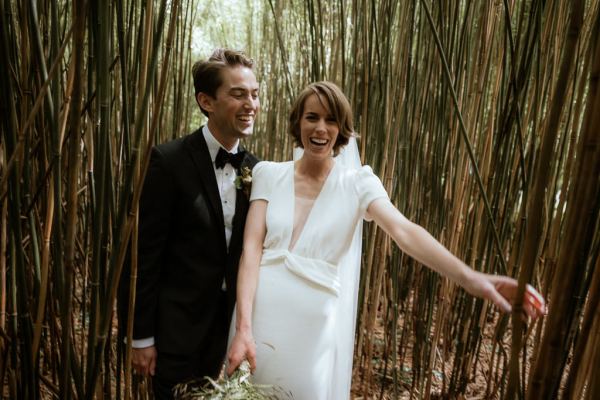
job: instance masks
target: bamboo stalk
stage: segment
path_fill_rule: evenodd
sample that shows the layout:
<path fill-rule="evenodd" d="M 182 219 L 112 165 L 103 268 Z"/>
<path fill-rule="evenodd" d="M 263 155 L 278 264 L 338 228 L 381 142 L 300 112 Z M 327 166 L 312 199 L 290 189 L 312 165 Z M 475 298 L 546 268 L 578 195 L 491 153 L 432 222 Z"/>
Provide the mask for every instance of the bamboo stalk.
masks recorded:
<path fill-rule="evenodd" d="M 81 96 L 73 97 L 73 1 L 1 2 L 0 89 L 1 122 L 0 191 L 4 214 L 5 309 L 0 366 L 5 392 L 14 397 L 49 391 L 58 396 L 64 362 L 69 359 L 71 392 L 76 397 L 145 396 L 146 386 L 130 380 L 128 356 L 115 359 L 111 295 L 120 271 L 127 235 L 135 240 L 134 204 L 148 145 L 186 134 L 199 122 L 190 90 L 191 43 L 195 17 L 201 17 L 208 34 L 202 40 L 241 45 L 256 59 L 263 111 L 257 118 L 254 139 L 243 144 L 262 159 L 289 160 L 292 144 L 286 132 L 286 116 L 294 90 L 317 78 L 338 82 L 353 103 L 362 159 L 380 176 L 392 200 L 406 216 L 424 226 L 453 252 L 481 271 L 500 272 L 505 259 L 509 275 L 522 274 L 528 225 L 526 205 L 532 202 L 541 146 L 549 118 L 557 118 L 555 147 L 557 154 L 548 161 L 542 230 L 536 244 L 540 251 L 530 280 L 551 297 L 560 287 L 567 233 L 573 219 L 584 134 L 589 129 L 590 95 L 594 93 L 592 51 L 597 40 L 598 0 L 587 1 L 560 114 L 552 116 L 571 4 L 518 0 L 496 3 L 366 0 L 259 2 L 242 0 L 248 16 L 235 17 L 236 27 L 218 23 L 219 5 L 182 3 L 176 22 L 165 27 L 155 4 L 130 1 L 84 5 L 85 20 Z M 365 230 L 365 252 L 357 337 L 354 394 L 361 390 L 371 397 L 505 397 L 510 330 L 506 317 L 497 318 L 489 304 L 476 301 L 407 258 L 371 227 Z M 531 379 L 529 367 L 545 361 L 563 374 L 569 367 L 575 395 L 590 396 L 596 341 L 592 336 L 598 329 L 584 305 L 593 300 L 593 259 L 599 239 L 590 233 L 587 260 L 565 313 L 573 321 L 564 333 L 563 348 L 550 360 L 543 344 L 555 311 L 552 299 L 549 320 L 531 325 L 524 335 L 527 351 L 512 359 L 521 382 Z M 77 207 L 66 201 L 74 192 L 68 175 L 73 162 L 61 154 L 71 151 L 74 101 L 84 101 L 80 113 L 80 167 L 77 173 Z M 75 238 L 70 245 L 72 276 L 65 273 L 66 236 Z M 64 301 L 71 303 L 70 334 L 61 321 Z M 468 139 L 482 181 L 475 178 L 473 159 L 463 145 Z M 571 350 L 578 354 L 579 374 L 565 355 Z M 171 46 L 159 35 L 174 25 Z M 75 212 L 77 223 L 68 229 L 64 215 Z M 68 359 L 63 336 L 71 342 Z M 593 222 L 596 210 L 581 220 Z M 523 385 L 520 395 L 534 394 Z M 32 335 L 24 340 L 29 322 Z M 65 296 L 69 278 L 73 289 Z M 45 76 L 40 62 L 50 67 Z"/>
<path fill-rule="evenodd" d="M 597 191 L 597 185 L 588 185 L 586 180 L 597 179 L 600 163 L 599 148 L 592 138 L 599 123 L 597 110 L 600 105 L 600 97 L 597 93 L 597 79 L 600 69 L 600 47 L 596 44 L 594 48 L 593 64 L 588 93 L 588 100 L 585 114 L 581 140 L 578 151 L 581 156 L 579 160 L 573 184 L 573 190 L 569 193 L 566 220 L 571 222 L 566 226 L 564 236 L 570 243 L 571 252 L 562 251 L 559 256 L 559 269 L 554 277 L 551 301 L 555 311 L 548 316 L 546 328 L 540 347 L 540 357 L 538 357 L 532 377 L 530 393 L 538 393 L 551 396 L 557 392 L 563 365 L 556 362 L 548 362 L 544 356 L 551 346 L 564 342 L 567 333 L 564 327 L 564 317 L 572 318 L 574 313 L 569 311 L 573 300 L 570 296 L 564 296 L 564 293 L 572 293 L 577 283 L 580 279 L 577 274 L 584 272 L 573 265 L 585 265 L 585 259 L 588 255 L 590 240 L 589 232 L 593 232 L 593 225 L 599 211 L 592 206 L 593 200 L 598 198 Z M 574 223 L 579 216 L 583 217 L 578 221 L 588 221 L 588 223 Z M 571 254 L 577 255 L 572 258 Z"/>

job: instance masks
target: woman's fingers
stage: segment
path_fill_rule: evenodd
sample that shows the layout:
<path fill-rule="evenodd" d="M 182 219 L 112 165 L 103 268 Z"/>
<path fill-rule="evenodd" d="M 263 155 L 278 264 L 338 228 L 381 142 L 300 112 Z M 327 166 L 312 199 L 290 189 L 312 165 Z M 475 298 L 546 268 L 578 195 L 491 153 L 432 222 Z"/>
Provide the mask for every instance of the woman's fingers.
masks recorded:
<path fill-rule="evenodd" d="M 230 355 L 228 359 L 228 366 L 226 370 L 226 374 L 229 376 L 236 370 L 241 363 L 242 359 L 242 358 L 236 355 Z"/>
<path fill-rule="evenodd" d="M 469 286 L 470 286 L 470 293 L 488 300 L 492 302 L 503 312 L 509 312 L 512 310 L 511 301 L 511 281 L 506 282 L 502 277 L 478 272 L 474 274 Z"/>
<path fill-rule="evenodd" d="M 247 359 L 250 365 L 250 368 L 252 373 L 255 371 L 256 367 L 256 357 L 254 352 L 250 351 L 247 354 Z"/>
<path fill-rule="evenodd" d="M 547 309 L 545 301 L 543 297 L 534 287 L 527 283 L 523 304 L 523 310 L 528 317 L 535 319 L 547 313 Z M 516 300 L 518 282 L 512 278 L 504 276 L 490 276 L 490 280 L 494 285 L 498 293 L 503 299 L 513 305 Z M 499 306 L 502 310 L 506 312 L 511 309 L 505 308 L 505 304 L 491 297 L 495 304 Z"/>
<path fill-rule="evenodd" d="M 239 341 L 235 338 L 232 344 L 228 354 L 227 363 L 226 374 L 229 376 L 238 368 L 242 361 L 244 357 L 244 353 L 243 346 L 241 349 Z"/>
<path fill-rule="evenodd" d="M 490 294 L 490 297 L 494 304 L 500 308 L 503 312 L 507 312 L 508 313 L 512 311 L 512 307 L 510 302 L 508 301 L 506 297 L 501 294 L 498 290 L 492 290 Z"/>
<path fill-rule="evenodd" d="M 525 302 L 531 305 L 535 311 L 535 315 L 534 318 L 537 318 L 539 316 L 547 314 L 547 309 L 545 301 L 542 295 L 534 288 L 531 285 L 527 284 L 525 296 Z"/>
<path fill-rule="evenodd" d="M 235 336 L 228 355 L 228 365 L 226 369 L 226 374 L 229 376 L 237 369 L 244 360 L 248 360 L 252 373 L 256 367 L 256 356 L 254 343 L 252 338 L 242 337 Z"/>

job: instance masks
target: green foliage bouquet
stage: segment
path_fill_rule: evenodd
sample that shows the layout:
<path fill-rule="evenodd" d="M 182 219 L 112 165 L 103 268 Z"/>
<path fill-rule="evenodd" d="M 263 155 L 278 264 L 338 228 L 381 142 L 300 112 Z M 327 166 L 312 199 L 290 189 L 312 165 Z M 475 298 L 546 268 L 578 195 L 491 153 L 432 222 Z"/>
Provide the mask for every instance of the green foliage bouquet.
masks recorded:
<path fill-rule="evenodd" d="M 229 377 L 222 377 L 216 381 L 207 376 L 208 384 L 204 385 L 199 385 L 196 381 L 180 384 L 175 387 L 175 399 L 180 400 L 276 400 L 291 399 L 290 395 L 286 394 L 281 390 L 270 385 L 263 385 L 253 384 L 249 379 L 251 374 L 249 363 L 245 360 L 234 373 Z"/>

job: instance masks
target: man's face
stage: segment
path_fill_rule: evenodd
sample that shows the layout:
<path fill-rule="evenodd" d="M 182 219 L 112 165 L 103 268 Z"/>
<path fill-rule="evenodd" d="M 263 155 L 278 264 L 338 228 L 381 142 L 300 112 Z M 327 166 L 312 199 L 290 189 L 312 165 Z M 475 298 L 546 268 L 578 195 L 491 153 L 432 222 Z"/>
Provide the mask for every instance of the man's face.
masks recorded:
<path fill-rule="evenodd" d="M 226 68 L 221 71 L 222 83 L 215 93 L 215 99 L 203 93 L 198 93 L 198 101 L 209 114 L 209 120 L 208 125 L 213 135 L 225 145 L 246 137 L 252 134 L 255 119 L 260 107 L 258 95 L 258 83 L 252 70 L 242 66 L 238 66 L 231 68 Z"/>

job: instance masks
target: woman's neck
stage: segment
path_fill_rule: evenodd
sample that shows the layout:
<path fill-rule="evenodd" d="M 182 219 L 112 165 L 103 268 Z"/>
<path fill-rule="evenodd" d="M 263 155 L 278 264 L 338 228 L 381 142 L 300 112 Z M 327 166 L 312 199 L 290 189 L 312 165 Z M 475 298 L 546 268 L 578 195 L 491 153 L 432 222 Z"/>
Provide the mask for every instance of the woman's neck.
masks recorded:
<path fill-rule="evenodd" d="M 297 165 L 296 172 L 301 175 L 306 176 L 318 180 L 325 179 L 333 167 L 335 163 L 333 157 L 329 157 L 325 159 L 319 160 L 309 159 L 304 156 L 297 161 Z"/>

